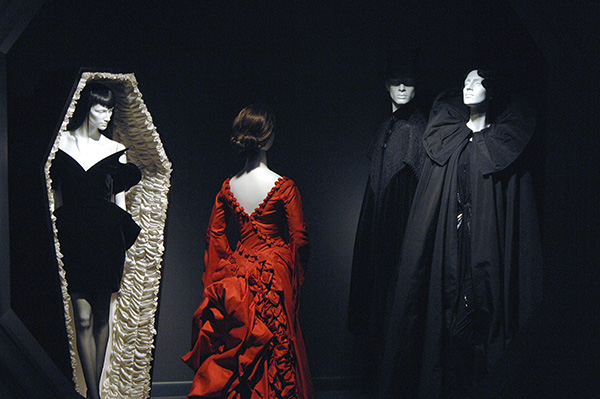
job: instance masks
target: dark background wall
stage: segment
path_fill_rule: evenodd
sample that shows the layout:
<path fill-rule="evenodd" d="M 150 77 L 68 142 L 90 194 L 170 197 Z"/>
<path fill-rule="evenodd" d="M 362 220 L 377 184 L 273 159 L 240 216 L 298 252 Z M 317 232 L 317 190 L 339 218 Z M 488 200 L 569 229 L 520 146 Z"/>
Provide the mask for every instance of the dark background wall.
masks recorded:
<path fill-rule="evenodd" d="M 512 86 L 530 94 L 540 116 L 538 190 L 547 259 L 546 304 L 527 336 L 555 345 L 555 359 L 574 362 L 599 345 L 590 339 L 597 326 L 588 317 L 598 308 L 593 299 L 598 210 L 597 139 L 598 78 L 596 74 L 598 2 L 580 1 L 573 4 L 532 1 L 464 1 L 396 2 L 301 1 L 277 2 L 256 1 L 176 0 L 153 5 L 147 2 L 47 0 L 7 56 L 12 307 L 65 374 L 70 374 L 67 348 L 41 169 L 80 67 L 118 72 L 134 72 L 174 169 L 167 225 L 166 247 L 153 381 L 191 381 L 192 374 L 179 359 L 189 348 L 191 316 L 201 298 L 203 240 L 212 202 L 223 180 L 243 165 L 229 151 L 227 140 L 231 121 L 243 106 L 258 101 L 273 105 L 278 119 L 276 143 L 269 153 L 269 167 L 296 180 L 302 192 L 312 245 L 311 259 L 302 299 L 301 319 L 316 384 L 345 383 L 359 370 L 352 361 L 358 344 L 346 331 L 345 322 L 353 239 L 368 168 L 365 152 L 375 127 L 390 111 L 386 92 L 377 75 L 384 65 L 384 47 L 420 45 L 423 74 L 417 93 L 426 108 L 439 91 L 461 84 L 463 75 L 476 63 L 490 64 L 505 73 Z M 563 346 L 575 337 L 557 342 L 539 332 L 554 329 L 568 333 L 563 324 L 584 326 L 575 346 Z M 551 363 L 539 360 L 535 365 L 513 358 L 512 363 L 542 376 Z M 529 342 L 522 351 L 540 349 Z M 580 374 L 591 371 L 579 362 Z M 565 377 L 562 387 L 575 382 Z"/>

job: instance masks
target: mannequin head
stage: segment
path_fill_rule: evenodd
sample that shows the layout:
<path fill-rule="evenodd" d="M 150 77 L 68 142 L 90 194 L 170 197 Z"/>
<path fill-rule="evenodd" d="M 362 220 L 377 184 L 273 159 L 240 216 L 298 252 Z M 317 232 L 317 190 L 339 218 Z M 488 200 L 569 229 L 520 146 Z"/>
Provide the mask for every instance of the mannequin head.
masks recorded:
<path fill-rule="evenodd" d="M 96 82 L 92 82 L 87 84 L 82 91 L 75 110 L 68 127 L 68 130 L 72 131 L 78 128 L 87 120 L 91 125 L 102 131 L 106 129 L 111 119 L 113 110 L 116 102 L 114 94 L 107 86 Z"/>
<path fill-rule="evenodd" d="M 384 74 L 385 85 L 392 101 L 392 110 L 395 111 L 399 108 L 407 104 L 414 98 L 415 92 L 416 79 L 418 75 L 418 60 L 419 48 L 395 48 L 387 50 L 386 67 Z"/>
<path fill-rule="evenodd" d="M 88 115 L 88 122 L 90 127 L 96 128 L 100 131 L 104 131 L 108 126 L 112 117 L 113 112 L 113 108 L 109 108 L 103 105 L 99 104 L 94 104 L 90 109 Z"/>
<path fill-rule="evenodd" d="M 415 79 L 411 78 L 398 78 L 394 79 L 386 79 L 386 87 L 390 95 L 392 101 L 393 111 L 395 111 L 402 106 L 407 104 L 414 98 L 415 94 Z"/>
<path fill-rule="evenodd" d="M 474 69 L 467 74 L 464 81 L 463 92 L 463 101 L 465 105 L 471 106 L 490 102 L 495 98 L 498 93 L 498 89 L 496 76 L 492 71 L 485 69 Z M 482 94 L 480 88 L 484 90 L 483 99 L 481 97 Z"/>
<path fill-rule="evenodd" d="M 479 75 L 479 70 L 471 70 L 467 75 L 464 81 L 463 92 L 463 101 L 465 105 L 470 106 L 476 106 L 481 104 L 485 102 L 488 98 L 486 89 L 483 83 L 485 79 Z"/>
<path fill-rule="evenodd" d="M 242 109 L 233 122 L 233 130 L 231 140 L 232 145 L 242 154 L 248 157 L 255 155 L 259 151 L 267 151 L 272 144 L 274 138 L 275 118 L 271 108 L 263 104 L 253 104 Z"/>

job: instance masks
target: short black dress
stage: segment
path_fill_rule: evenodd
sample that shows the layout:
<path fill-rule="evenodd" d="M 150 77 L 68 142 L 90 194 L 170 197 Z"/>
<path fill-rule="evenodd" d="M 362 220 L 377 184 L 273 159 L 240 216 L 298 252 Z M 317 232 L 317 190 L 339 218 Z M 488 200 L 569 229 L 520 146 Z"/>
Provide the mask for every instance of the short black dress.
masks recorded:
<path fill-rule="evenodd" d="M 128 213 L 112 201 L 113 195 L 126 190 L 139 182 L 141 178 L 141 171 L 132 163 L 122 164 L 118 158 L 127 150 L 122 150 L 101 160 L 86 171 L 78 162 L 65 152 L 59 149 L 53 162 L 50 173 L 54 189 L 60 191 L 62 196 L 62 205 L 54 211 L 60 244 L 69 292 L 87 296 L 93 296 L 119 290 L 123 269 L 126 251 L 137 239 L 140 228 Z"/>

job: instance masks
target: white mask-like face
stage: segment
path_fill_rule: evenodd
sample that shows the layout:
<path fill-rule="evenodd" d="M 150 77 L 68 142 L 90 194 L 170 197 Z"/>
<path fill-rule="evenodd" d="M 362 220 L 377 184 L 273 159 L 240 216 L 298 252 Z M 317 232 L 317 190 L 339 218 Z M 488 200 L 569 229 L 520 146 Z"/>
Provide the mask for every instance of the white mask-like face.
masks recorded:
<path fill-rule="evenodd" d="M 399 83 L 398 85 L 390 85 L 389 90 L 390 96 L 394 104 L 398 107 L 407 104 L 414 98 L 415 94 L 415 86 L 408 86 L 403 83 Z"/>
<path fill-rule="evenodd" d="M 481 104 L 483 102 L 487 99 L 487 95 L 486 90 L 482 83 L 484 79 L 478 74 L 477 70 L 474 70 L 469 73 L 465 79 L 464 83 L 463 92 L 463 100 L 464 104 L 468 106 Z"/>
<path fill-rule="evenodd" d="M 100 131 L 104 131 L 107 127 L 111 119 L 113 112 L 114 108 L 108 108 L 104 106 L 99 104 L 94 104 L 90 109 L 88 116 L 89 124 L 95 127 Z"/>

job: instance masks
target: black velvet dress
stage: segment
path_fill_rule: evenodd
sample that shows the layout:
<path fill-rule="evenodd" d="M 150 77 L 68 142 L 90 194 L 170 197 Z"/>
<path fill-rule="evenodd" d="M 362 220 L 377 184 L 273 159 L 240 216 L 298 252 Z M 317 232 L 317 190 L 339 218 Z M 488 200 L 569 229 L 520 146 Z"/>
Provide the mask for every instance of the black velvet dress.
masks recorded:
<path fill-rule="evenodd" d="M 385 332 L 387 308 L 389 304 L 389 292 L 394 290 L 398 263 L 405 226 L 424 156 L 422 137 L 427 122 L 414 101 L 398 110 L 380 126 L 369 150 L 371 164 L 357 229 L 354 249 L 349 304 L 349 330 L 360 338 L 363 369 L 364 387 L 368 390 L 372 387 L 383 348 L 383 339 Z"/>
<path fill-rule="evenodd" d="M 445 92 L 436 99 L 424 137 L 424 145 L 428 156 L 424 164 L 408 220 L 397 285 L 392 307 L 379 393 L 380 398 L 459 398 L 481 380 L 496 363 L 540 301 L 542 292 L 542 263 L 541 242 L 531 177 L 531 166 L 527 155 L 529 142 L 534 129 L 534 119 L 513 103 L 505 107 L 486 129 L 473 133 L 466 125 L 469 115 L 460 92 Z"/>
<path fill-rule="evenodd" d="M 62 205 L 54 211 L 60 244 L 69 292 L 89 296 L 119 291 L 126 251 L 135 241 L 141 230 L 129 213 L 111 201 L 114 195 L 128 189 L 140 181 L 141 173 L 133 163 L 124 164 L 119 162 L 119 157 L 127 150 L 122 150 L 101 160 L 86 171 L 78 162 L 62 150 L 58 150 L 52 163 L 51 174 L 54 189 L 61 192 Z"/>

